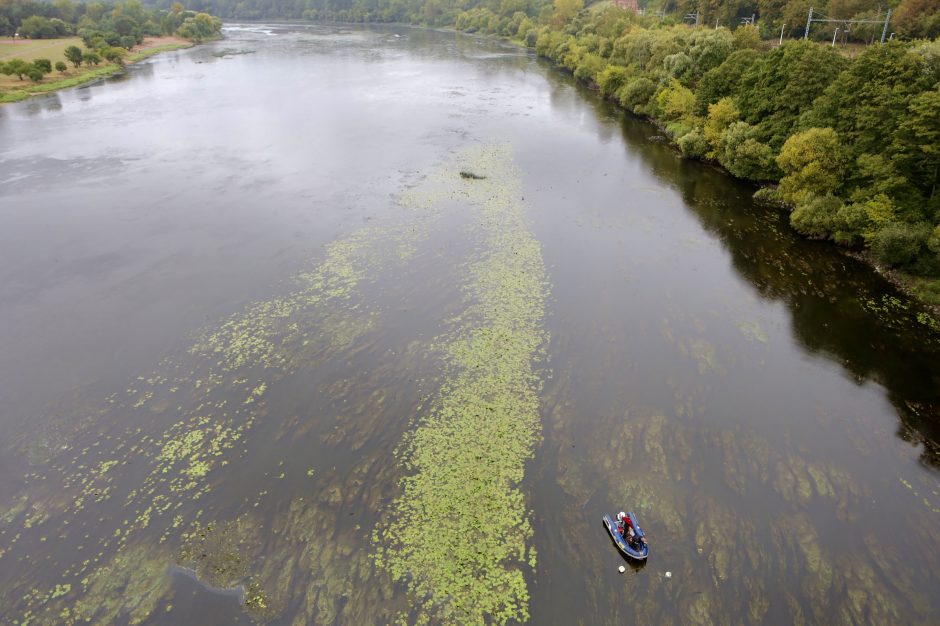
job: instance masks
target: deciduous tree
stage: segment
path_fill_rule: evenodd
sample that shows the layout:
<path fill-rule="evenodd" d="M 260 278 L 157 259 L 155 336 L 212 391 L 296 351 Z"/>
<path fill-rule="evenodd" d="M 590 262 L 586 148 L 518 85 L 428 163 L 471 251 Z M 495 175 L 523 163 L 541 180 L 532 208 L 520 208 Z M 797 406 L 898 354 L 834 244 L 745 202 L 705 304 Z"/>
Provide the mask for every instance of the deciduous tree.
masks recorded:
<path fill-rule="evenodd" d="M 895 11 L 892 18 L 892 26 L 903 36 L 914 38 L 935 38 L 940 36 L 940 0 L 902 0 Z"/>
<path fill-rule="evenodd" d="M 766 142 L 774 149 L 778 149 L 797 128 L 800 115 L 811 108 L 815 100 L 831 85 L 848 61 L 829 47 L 806 41 L 788 42 L 761 57 L 749 67 L 739 84 L 740 91 L 736 98 L 743 120 L 757 127 L 757 138 Z"/>
<path fill-rule="evenodd" d="M 81 49 L 77 46 L 71 45 L 64 50 L 64 55 L 67 60 L 72 63 L 74 67 L 78 67 L 82 64 L 84 55 Z"/>
<path fill-rule="evenodd" d="M 584 0 L 554 0 L 555 12 L 554 10 L 553 21 L 556 26 L 560 26 L 570 21 L 584 8 Z"/>
<path fill-rule="evenodd" d="M 8 75 L 17 75 L 20 80 L 27 74 L 32 65 L 23 60 L 18 58 L 14 58 L 6 63 L 3 68 L 3 72 Z"/>
<path fill-rule="evenodd" d="M 794 204 L 799 204 L 811 196 L 823 196 L 838 192 L 845 174 L 846 155 L 837 133 L 831 128 L 812 128 L 806 131 L 794 134 L 785 143 L 776 160 L 784 175 L 780 182 L 779 192 L 785 200 Z"/>

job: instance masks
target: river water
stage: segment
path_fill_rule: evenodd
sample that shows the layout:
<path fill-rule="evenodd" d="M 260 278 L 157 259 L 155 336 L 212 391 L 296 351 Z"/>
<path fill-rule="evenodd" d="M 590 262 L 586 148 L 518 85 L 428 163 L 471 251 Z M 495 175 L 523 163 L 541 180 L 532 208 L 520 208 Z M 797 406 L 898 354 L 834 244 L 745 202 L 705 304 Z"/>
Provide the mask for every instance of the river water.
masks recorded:
<path fill-rule="evenodd" d="M 705 165 L 681 160 L 652 126 L 626 116 L 520 48 L 491 40 L 406 28 L 228 25 L 224 41 L 158 56 L 109 81 L 0 108 L 0 623 L 330 624 L 407 622 L 577 624 L 935 623 L 940 612 L 940 334 L 935 322 L 868 268 L 824 244 L 795 238 L 781 214 L 751 201 L 752 189 Z M 623 560 L 604 531 L 602 514 L 633 510 L 651 539 L 651 558 L 643 566 Z"/>

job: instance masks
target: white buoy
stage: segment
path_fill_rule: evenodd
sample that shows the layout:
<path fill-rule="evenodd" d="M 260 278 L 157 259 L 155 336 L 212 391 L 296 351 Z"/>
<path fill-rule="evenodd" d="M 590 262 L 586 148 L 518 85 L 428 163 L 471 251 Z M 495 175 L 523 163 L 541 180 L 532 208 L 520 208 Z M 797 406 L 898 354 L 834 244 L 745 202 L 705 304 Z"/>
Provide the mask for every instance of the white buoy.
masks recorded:
<path fill-rule="evenodd" d="M 625 572 L 626 570 L 625 566 L 621 565 L 618 569 L 621 574 Z"/>
<path fill-rule="evenodd" d="M 666 579 L 671 578 L 672 574 L 670 571 L 667 571 L 665 574 Z"/>

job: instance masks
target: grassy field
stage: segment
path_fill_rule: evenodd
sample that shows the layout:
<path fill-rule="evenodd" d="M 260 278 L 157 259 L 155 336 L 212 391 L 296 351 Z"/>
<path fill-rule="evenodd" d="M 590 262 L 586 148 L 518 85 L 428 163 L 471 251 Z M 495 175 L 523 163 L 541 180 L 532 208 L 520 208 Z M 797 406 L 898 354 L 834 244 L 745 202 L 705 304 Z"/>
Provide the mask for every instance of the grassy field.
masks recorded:
<path fill-rule="evenodd" d="M 97 66 L 88 67 L 83 65 L 75 69 L 70 62 L 65 73 L 55 71 L 45 76 L 41 82 L 35 83 L 25 77 L 22 81 L 18 77 L 0 74 L 0 103 L 20 101 L 33 95 L 70 87 L 110 75 L 121 70 L 119 66 L 105 62 Z M 30 61 L 40 58 L 47 58 L 54 64 L 58 61 L 65 62 L 64 49 L 74 44 L 87 53 L 80 38 L 73 37 L 64 39 L 44 40 L 22 40 L 14 42 L 8 39 L 0 40 L 0 63 L 16 58 Z M 125 62 L 130 64 L 163 51 L 190 47 L 191 43 L 185 40 L 173 37 L 146 38 L 143 44 L 132 49 Z"/>
<path fill-rule="evenodd" d="M 82 41 L 78 36 L 69 38 L 46 40 L 18 40 L 14 41 L 8 38 L 0 39 L 0 61 L 7 61 L 17 57 L 27 61 L 31 61 L 37 58 L 48 58 L 54 63 L 59 60 L 64 60 L 64 49 L 72 44 L 84 49 Z"/>

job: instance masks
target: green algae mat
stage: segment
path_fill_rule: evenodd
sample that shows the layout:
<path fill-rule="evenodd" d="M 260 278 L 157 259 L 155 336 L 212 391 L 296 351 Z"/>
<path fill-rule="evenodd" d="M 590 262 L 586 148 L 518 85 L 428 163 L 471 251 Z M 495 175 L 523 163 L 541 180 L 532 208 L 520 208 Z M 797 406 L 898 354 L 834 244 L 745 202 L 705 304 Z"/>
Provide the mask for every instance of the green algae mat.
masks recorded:
<path fill-rule="evenodd" d="M 540 438 L 539 392 L 541 382 L 534 366 L 547 339 L 542 325 L 547 286 L 539 245 L 527 229 L 519 185 L 506 149 L 482 151 L 467 158 L 477 176 L 464 176 L 464 195 L 474 211 L 473 227 L 482 243 L 479 259 L 467 264 L 464 291 L 467 307 L 454 323 L 455 328 L 432 342 L 445 356 L 445 380 L 428 413 L 418 417 L 416 429 L 407 438 L 398 454 L 408 473 L 400 482 L 401 493 L 387 514 L 391 522 L 377 537 L 379 565 L 388 569 L 396 580 L 406 581 L 411 592 L 422 601 L 421 610 L 447 623 L 502 623 L 527 619 L 529 597 L 523 570 L 534 569 L 536 559 L 525 496 L 519 488 L 526 464 Z"/>
<path fill-rule="evenodd" d="M 330 623 L 340 614 L 370 620 L 381 603 L 386 620 L 477 624 L 526 620 L 529 600 L 526 578 L 536 561 L 526 496 L 520 487 L 526 463 L 540 440 L 538 367 L 547 337 L 542 323 L 548 286 L 539 246 L 527 227 L 519 180 L 508 147 L 492 146 L 457 153 L 397 199 L 405 219 L 358 231 L 329 245 L 317 265 L 297 275 L 289 293 L 250 305 L 194 339 L 189 350 L 132 379 L 123 393 L 69 403 L 82 417 L 68 422 L 49 419 L 41 435 L 16 442 L 36 468 L 4 506 L 0 564 L 49 563 L 43 570 L 28 567 L 0 592 L 4 619 L 14 624 L 144 623 L 173 611 L 180 579 L 240 604 L 247 619 L 258 622 L 290 618 L 295 623 Z M 459 225 L 445 285 L 430 283 L 427 289 L 448 295 L 446 310 L 428 312 L 438 331 L 433 337 L 383 337 L 383 325 L 394 324 L 397 281 L 438 258 L 421 254 L 429 237 L 446 220 Z M 282 388 L 313 383 L 314 404 L 286 410 L 277 395 Z M 122 431 L 117 425 L 130 414 L 135 425 Z M 482 174 L 470 178 L 459 175 L 466 168 Z"/>

